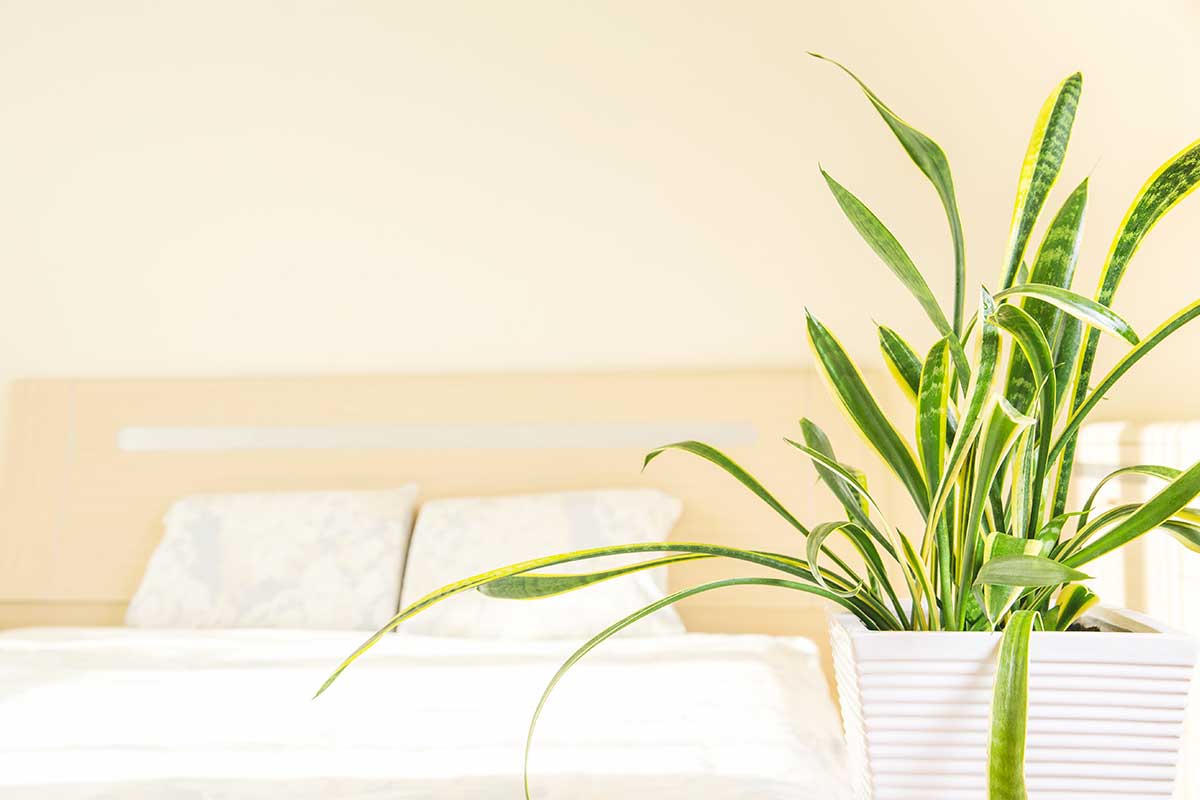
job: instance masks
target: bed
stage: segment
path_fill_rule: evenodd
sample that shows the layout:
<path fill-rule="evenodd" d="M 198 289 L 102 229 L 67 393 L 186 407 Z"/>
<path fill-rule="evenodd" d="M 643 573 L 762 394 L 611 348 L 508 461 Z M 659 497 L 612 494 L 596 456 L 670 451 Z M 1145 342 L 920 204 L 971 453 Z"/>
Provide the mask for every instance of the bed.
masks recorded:
<path fill-rule="evenodd" d="M 279 798 L 522 798 L 521 759 L 528 718 L 544 685 L 574 645 L 562 642 L 489 642 L 397 634 L 387 638 L 319 700 L 308 699 L 333 666 L 362 639 L 351 632 L 279 631 L 145 631 L 114 628 L 29 628 L 0 633 L 0 797 L 31 800 Z M 536 734 L 530 766 L 534 796 L 543 800 L 639 798 L 662 800 L 841 798 L 845 784 L 837 718 L 819 671 L 816 648 L 804 639 L 766 636 L 687 634 L 681 636 L 611 640 L 581 662 L 552 695 Z"/>
<path fill-rule="evenodd" d="M 836 514 L 777 437 L 806 412 L 838 424 L 811 374 L 785 370 L 570 375 L 183 379 L 38 379 L 17 382 L 12 396 L 0 549 L 0 797 L 36 800 L 92 798 L 520 798 L 522 753 L 528 720 L 548 679 L 580 640 L 494 641 L 420 635 L 419 625 L 386 637 L 319 700 L 308 699 L 329 673 L 366 635 L 354 630 L 156 630 L 119 627 L 162 534 L 163 515 L 177 498 L 194 493 L 347 489 L 364 492 L 416 481 L 423 499 L 606 487 L 622 490 L 653 486 L 681 500 L 685 511 L 669 538 L 798 552 L 796 534 L 735 482 L 707 465 L 679 459 L 639 472 L 641 456 L 657 444 L 692 437 L 710 440 L 747 465 L 787 503 L 815 519 Z M 612 639 L 590 654 L 561 683 L 539 723 L 530 768 L 536 798 L 841 798 L 844 780 L 838 719 L 831 700 L 824 606 L 805 596 L 751 587 L 686 600 L 678 609 L 687 633 Z M 753 571 L 703 560 L 670 567 L 668 590 Z M 861 464 L 867 454 L 849 449 L 842 457 Z"/>

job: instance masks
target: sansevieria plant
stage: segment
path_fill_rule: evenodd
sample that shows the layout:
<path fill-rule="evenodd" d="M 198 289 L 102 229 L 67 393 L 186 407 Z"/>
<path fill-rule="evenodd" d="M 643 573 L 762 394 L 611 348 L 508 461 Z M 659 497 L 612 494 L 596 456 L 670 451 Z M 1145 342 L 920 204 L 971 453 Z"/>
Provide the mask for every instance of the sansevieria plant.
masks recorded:
<path fill-rule="evenodd" d="M 1033 629 L 1064 631 L 1098 600 L 1082 583 L 1086 564 L 1158 528 L 1200 551 L 1200 512 L 1187 506 L 1200 492 L 1200 462 L 1184 471 L 1158 465 L 1126 465 L 1099 483 L 1137 474 L 1162 483 L 1150 500 L 1093 513 L 1099 485 L 1081 507 L 1067 512 L 1066 506 L 1079 428 L 1119 379 L 1160 343 L 1200 314 L 1200 301 L 1189 304 L 1142 339 L 1112 308 L 1113 298 L 1140 244 L 1161 217 L 1200 183 L 1200 141 L 1189 146 L 1158 169 L 1138 192 L 1114 237 L 1094 297 L 1072 290 L 1088 196 L 1086 179 L 1063 200 L 1035 249 L 1029 240 L 1065 157 L 1083 82 L 1077 73 L 1058 83 L 1040 110 L 1019 176 L 1014 213 L 997 283 L 966 308 L 964 239 L 950 170 L 944 151 L 928 136 L 909 125 L 847 70 L 940 198 L 948 220 L 954 256 L 954 300 L 946 312 L 903 247 L 865 203 L 823 170 L 821 175 L 851 224 L 920 305 L 941 338 L 922 355 L 890 328 L 878 328 L 882 355 L 916 411 L 907 422 L 887 415 L 832 332 L 810 313 L 806 327 L 815 359 L 845 413 L 904 487 L 924 521 L 922 530 L 901 531 L 890 522 L 869 493 L 863 472 L 840 461 L 823 431 L 811 419 L 800 420 L 799 435 L 783 441 L 808 459 L 845 511 L 845 518 L 808 526 L 740 465 L 710 445 L 694 441 L 671 443 L 646 455 L 646 464 L 668 450 L 680 450 L 711 462 L 754 493 L 796 531 L 801 546 L 794 555 L 678 541 L 580 550 L 502 567 L 441 588 L 401 611 L 343 662 L 319 691 L 324 692 L 350 664 L 404 620 L 455 594 L 475 589 L 496 598 L 531 599 L 552 596 L 636 572 L 694 559 L 725 558 L 769 568 L 779 576 L 730 578 L 681 590 L 614 623 L 581 646 L 559 669 L 532 715 L 529 742 L 545 701 L 563 674 L 597 645 L 648 614 L 697 594 L 751 583 L 817 595 L 850 611 L 869 629 L 881 631 L 1004 631 L 994 688 L 988 783 L 991 798 L 1025 798 L 1023 765 L 1029 642 Z M 547 567 L 619 554 L 648 554 L 642 563 L 585 574 L 545 573 Z M 1109 372 L 1093 384 L 1093 369 L 1100 336 L 1109 334 L 1129 347 Z M 845 538 L 856 557 L 844 558 L 829 546 L 833 536 Z"/>

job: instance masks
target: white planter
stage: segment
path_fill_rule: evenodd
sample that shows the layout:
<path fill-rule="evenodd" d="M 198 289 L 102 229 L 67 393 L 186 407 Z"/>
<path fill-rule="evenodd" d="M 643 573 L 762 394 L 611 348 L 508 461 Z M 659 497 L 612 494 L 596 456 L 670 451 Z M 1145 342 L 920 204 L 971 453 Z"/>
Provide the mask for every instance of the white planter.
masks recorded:
<path fill-rule="evenodd" d="M 1178 763 L 1187 697 L 1196 657 L 1196 641 L 1133 612 L 1098 609 L 1084 619 L 1106 632 L 1034 632 L 1031 643 L 1030 690 L 1026 772 L 1030 800 L 1127 800 L 1171 797 Z M 858 800 L 986 800 L 987 749 L 993 683 L 1000 633 L 872 632 L 849 614 L 832 619 L 831 638 L 852 779 Z"/>

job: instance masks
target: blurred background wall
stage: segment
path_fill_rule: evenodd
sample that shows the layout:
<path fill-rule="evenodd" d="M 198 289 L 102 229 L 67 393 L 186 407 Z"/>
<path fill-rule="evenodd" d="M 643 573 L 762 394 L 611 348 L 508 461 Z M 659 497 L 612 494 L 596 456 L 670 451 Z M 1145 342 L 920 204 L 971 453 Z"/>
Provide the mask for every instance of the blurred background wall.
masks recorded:
<path fill-rule="evenodd" d="M 941 142 L 951 159 L 966 227 L 972 281 L 996 282 L 1020 159 L 1039 105 L 1058 79 L 1082 69 L 1086 84 L 1070 155 L 1050 207 L 1089 174 L 1093 198 L 1079 286 L 1090 293 L 1113 232 L 1138 186 L 1162 161 L 1199 136 L 1200 6 L 1189 2 L 925 3 L 807 2 L 332 2 L 78 3 L 0 2 L 0 391 L 13 375 L 153 375 L 799 365 L 808 362 L 803 308 L 817 312 L 867 365 L 878 363 L 871 318 L 896 327 L 923 347 L 933 340 L 924 316 L 842 218 L 817 172 L 818 160 L 890 224 L 943 298 L 949 298 L 951 251 L 937 198 L 848 79 L 804 52 L 820 50 L 852 66 L 900 113 Z M 1191 200 L 1152 233 L 1116 303 L 1142 332 L 1200 293 L 1200 200 Z M 1190 368 L 1200 331 L 1162 347 L 1107 404 L 1103 414 L 1172 417 L 1193 413 L 1200 373 Z"/>

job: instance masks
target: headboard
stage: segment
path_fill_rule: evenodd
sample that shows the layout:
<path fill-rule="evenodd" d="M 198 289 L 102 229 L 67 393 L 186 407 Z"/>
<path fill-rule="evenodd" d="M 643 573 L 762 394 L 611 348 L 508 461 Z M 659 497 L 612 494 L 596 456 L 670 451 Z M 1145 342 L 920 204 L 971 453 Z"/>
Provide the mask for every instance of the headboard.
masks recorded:
<path fill-rule="evenodd" d="M 171 501 L 196 492 L 388 487 L 416 481 L 422 498 L 609 487 L 656 486 L 683 499 L 686 509 L 673 539 L 717 542 L 800 553 L 804 547 L 795 532 L 726 474 L 686 453 L 668 453 L 641 473 L 641 458 L 654 445 L 685 438 L 710 438 L 768 485 L 805 520 L 833 519 L 838 511 L 815 484 L 812 468 L 780 438 L 796 434 L 798 417 L 812 415 L 835 437 L 841 459 L 873 467 L 859 438 L 850 436 L 813 372 L 785 370 L 245 378 L 33 379 L 13 383 L 0 534 L 0 626 L 118 624 L 161 532 L 161 519 Z M 680 608 L 688 627 L 702 631 L 754 631 L 824 636 L 823 606 L 799 593 L 751 587 L 697 597 Z M 674 587 L 752 569 L 703 561 L 675 566 L 669 580 Z"/>

